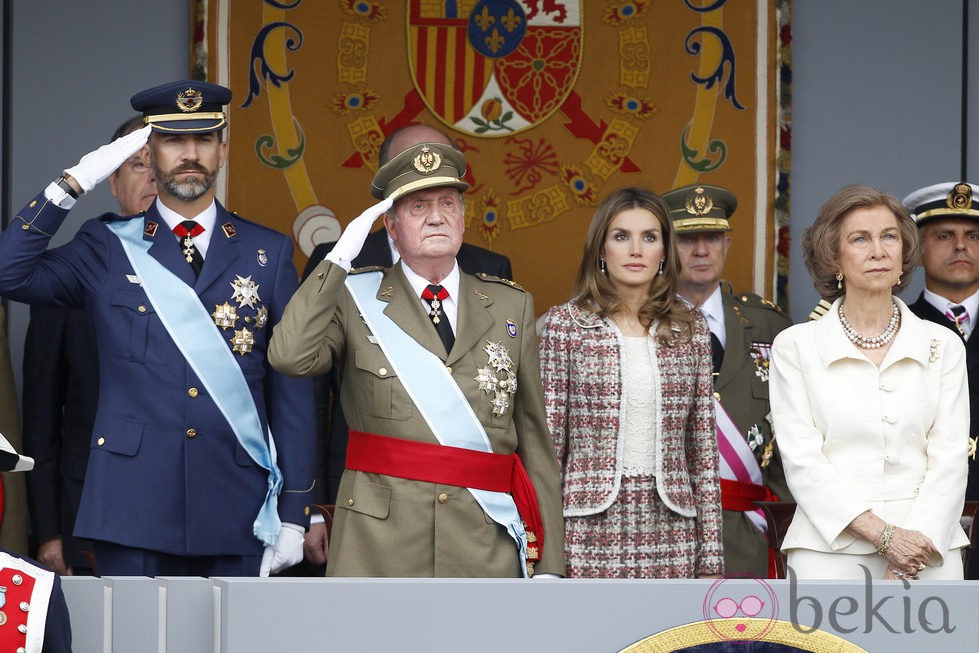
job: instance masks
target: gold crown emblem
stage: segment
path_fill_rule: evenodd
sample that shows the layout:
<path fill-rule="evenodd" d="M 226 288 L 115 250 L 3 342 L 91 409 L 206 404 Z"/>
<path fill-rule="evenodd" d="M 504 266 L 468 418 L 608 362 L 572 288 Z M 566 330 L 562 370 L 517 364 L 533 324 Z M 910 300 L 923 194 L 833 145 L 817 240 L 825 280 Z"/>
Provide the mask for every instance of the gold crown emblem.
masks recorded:
<path fill-rule="evenodd" d="M 201 92 L 191 88 L 189 88 L 177 94 L 176 99 L 176 105 L 181 111 L 188 112 L 196 111 L 203 104 L 203 98 Z"/>
<path fill-rule="evenodd" d="M 429 174 L 440 168 L 442 159 L 440 154 L 425 145 L 421 150 L 419 154 L 414 157 L 412 161 L 415 169 L 422 174 Z"/>
<path fill-rule="evenodd" d="M 955 185 L 947 197 L 946 203 L 949 208 L 954 210 L 969 211 L 972 207 L 972 189 L 970 185 L 965 183 L 960 183 Z"/>
<path fill-rule="evenodd" d="M 712 199 L 705 191 L 703 187 L 696 187 L 693 192 L 685 198 L 685 208 L 687 212 L 692 215 L 702 216 L 707 214 L 713 209 L 713 203 Z"/>

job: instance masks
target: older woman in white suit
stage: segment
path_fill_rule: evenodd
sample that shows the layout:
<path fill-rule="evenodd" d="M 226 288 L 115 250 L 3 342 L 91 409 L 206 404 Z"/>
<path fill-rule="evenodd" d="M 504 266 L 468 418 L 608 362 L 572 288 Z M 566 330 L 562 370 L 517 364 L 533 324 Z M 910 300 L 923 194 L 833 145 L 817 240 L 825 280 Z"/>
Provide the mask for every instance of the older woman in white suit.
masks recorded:
<path fill-rule="evenodd" d="M 823 205 L 813 225 L 803 235 L 803 256 L 820 295 L 835 301 L 825 317 L 784 330 L 773 343 L 770 384 L 772 413 L 788 484 L 799 505 L 781 547 L 788 555 L 788 567 L 801 579 L 887 579 L 962 579 L 961 548 L 969 543 L 959 523 L 966 488 L 969 415 L 969 403 L 964 346 L 951 330 L 917 318 L 894 294 L 906 285 L 920 253 L 917 229 L 897 199 L 867 186 L 853 185 L 842 188 Z"/>

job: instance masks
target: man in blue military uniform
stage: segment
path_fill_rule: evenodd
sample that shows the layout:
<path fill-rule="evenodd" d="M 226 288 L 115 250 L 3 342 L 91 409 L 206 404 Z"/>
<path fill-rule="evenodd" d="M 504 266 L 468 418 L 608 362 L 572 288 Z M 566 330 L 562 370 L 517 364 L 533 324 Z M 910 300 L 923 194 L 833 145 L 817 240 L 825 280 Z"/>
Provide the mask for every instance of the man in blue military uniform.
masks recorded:
<path fill-rule="evenodd" d="M 224 105 L 231 100 L 229 88 L 184 79 L 133 95 L 131 106 L 143 114 L 147 126 L 85 156 L 21 210 L 0 237 L 0 255 L 6 263 L 0 273 L 0 292 L 20 302 L 87 309 L 99 341 L 100 394 L 83 494 L 74 534 L 95 540 L 96 570 L 103 575 L 266 575 L 300 560 L 314 470 L 315 439 L 311 384 L 274 373 L 265 361 L 267 339 L 298 283 L 288 237 L 228 212 L 215 200 L 214 181 L 226 158 Z M 45 252 L 48 242 L 78 198 L 108 176 L 136 151 L 153 170 L 160 196 L 146 212 L 125 218 L 111 213 L 85 223 L 69 244 Z"/>

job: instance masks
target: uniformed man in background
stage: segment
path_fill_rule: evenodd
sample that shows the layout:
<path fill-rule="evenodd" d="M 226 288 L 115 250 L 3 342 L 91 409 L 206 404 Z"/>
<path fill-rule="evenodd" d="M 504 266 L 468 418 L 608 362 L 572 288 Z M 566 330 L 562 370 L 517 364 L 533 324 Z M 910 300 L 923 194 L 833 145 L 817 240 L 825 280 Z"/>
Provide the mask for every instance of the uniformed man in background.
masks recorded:
<path fill-rule="evenodd" d="M 979 438 L 979 338 L 974 335 L 979 319 L 979 186 L 962 181 L 935 184 L 914 191 L 903 200 L 904 207 L 915 218 L 923 247 L 921 263 L 924 270 L 925 288 L 914 303 L 909 303 L 909 309 L 920 318 L 944 325 L 958 334 L 965 343 L 971 412 L 969 438 L 969 470 L 966 501 L 979 500 L 979 466 L 976 462 L 976 449 Z M 979 556 L 972 556 L 965 578 L 973 580 L 979 579 Z"/>
<path fill-rule="evenodd" d="M 732 241 L 730 219 L 737 206 L 737 199 L 728 189 L 702 184 L 675 188 L 663 196 L 669 205 L 678 240 L 678 249 L 681 265 L 678 293 L 704 314 L 711 332 L 716 414 L 720 452 L 725 566 L 727 575 L 765 578 L 772 575 L 765 519 L 753 502 L 760 500 L 791 500 L 769 418 L 768 368 L 772 341 L 790 322 L 773 303 L 751 293 L 733 293 L 730 284 L 721 280 Z"/>

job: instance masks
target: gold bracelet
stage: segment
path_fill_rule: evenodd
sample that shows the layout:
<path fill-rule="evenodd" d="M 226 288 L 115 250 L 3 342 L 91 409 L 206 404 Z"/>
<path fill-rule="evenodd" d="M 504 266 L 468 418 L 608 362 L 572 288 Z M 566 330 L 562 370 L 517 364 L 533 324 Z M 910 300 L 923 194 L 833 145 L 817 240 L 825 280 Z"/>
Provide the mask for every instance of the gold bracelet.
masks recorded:
<path fill-rule="evenodd" d="M 878 555 L 885 556 L 890 544 L 895 527 L 893 524 L 886 524 L 881 534 L 880 539 L 876 546 Z"/>

